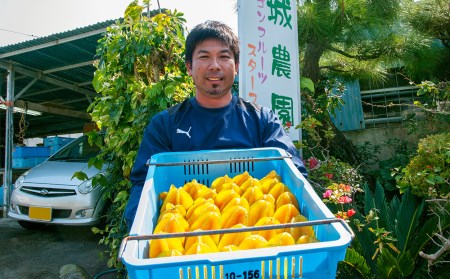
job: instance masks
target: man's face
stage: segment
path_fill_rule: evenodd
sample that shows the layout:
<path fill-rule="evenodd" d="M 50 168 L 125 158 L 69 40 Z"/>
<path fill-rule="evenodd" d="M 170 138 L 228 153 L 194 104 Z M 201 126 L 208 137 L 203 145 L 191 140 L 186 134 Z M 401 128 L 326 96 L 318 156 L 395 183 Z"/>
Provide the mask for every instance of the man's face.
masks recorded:
<path fill-rule="evenodd" d="M 237 73 L 238 65 L 235 61 L 233 54 L 227 46 L 220 41 L 215 39 L 208 39 L 197 45 L 192 56 L 192 63 L 187 63 L 186 65 L 190 76 L 192 76 L 196 89 L 196 95 L 200 94 L 204 97 L 217 99 L 229 93 L 231 94 L 231 88 L 233 84 L 235 76 Z"/>

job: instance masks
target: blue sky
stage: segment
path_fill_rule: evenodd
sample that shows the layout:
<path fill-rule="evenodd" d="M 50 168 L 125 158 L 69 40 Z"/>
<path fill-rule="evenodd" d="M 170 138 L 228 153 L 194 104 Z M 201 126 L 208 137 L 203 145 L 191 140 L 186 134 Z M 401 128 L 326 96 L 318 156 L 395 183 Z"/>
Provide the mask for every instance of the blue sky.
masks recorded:
<path fill-rule="evenodd" d="M 36 38 L 70 30 L 108 20 L 122 17 L 125 9 L 132 0 L 0 0 L 0 47 L 6 45 L 13 44 Z M 208 19 L 213 19 L 222 21 L 228 24 L 237 32 L 237 13 L 234 12 L 234 7 L 236 0 L 159 0 L 159 2 L 162 8 L 175 9 L 185 14 L 184 16 L 187 21 L 187 27 L 191 28 L 197 24 Z M 151 0 L 151 9 L 157 8 L 158 2 L 157 0 Z"/>

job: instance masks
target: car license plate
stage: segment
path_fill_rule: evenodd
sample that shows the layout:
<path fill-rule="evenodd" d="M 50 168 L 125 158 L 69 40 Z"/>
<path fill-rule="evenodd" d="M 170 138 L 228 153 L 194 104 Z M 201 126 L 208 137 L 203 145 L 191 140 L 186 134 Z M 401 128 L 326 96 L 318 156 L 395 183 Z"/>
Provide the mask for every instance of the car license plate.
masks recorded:
<path fill-rule="evenodd" d="M 46 221 L 50 221 L 52 217 L 52 208 L 50 207 L 29 207 L 29 218 L 33 219 Z"/>

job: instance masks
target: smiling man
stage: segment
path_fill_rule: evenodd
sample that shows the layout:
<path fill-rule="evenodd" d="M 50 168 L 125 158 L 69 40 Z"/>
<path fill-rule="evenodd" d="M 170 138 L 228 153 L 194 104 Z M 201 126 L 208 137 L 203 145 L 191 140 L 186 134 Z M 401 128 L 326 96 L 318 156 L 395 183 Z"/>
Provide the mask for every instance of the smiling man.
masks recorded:
<path fill-rule="evenodd" d="M 194 27 L 187 37 L 185 51 L 185 61 L 188 72 L 192 78 L 195 85 L 195 97 L 184 101 L 155 115 L 146 128 L 130 178 L 132 183 L 130 198 L 125 211 L 125 219 L 129 230 L 132 225 L 148 170 L 146 163 L 151 156 L 157 153 L 175 151 L 189 151 L 244 148 L 277 147 L 285 150 L 291 154 L 293 162 L 302 174 L 306 176 L 307 172 L 293 143 L 284 130 L 280 121 L 272 110 L 244 100 L 232 94 L 232 86 L 239 67 L 239 42 L 237 37 L 229 26 L 217 21 L 207 21 Z"/>

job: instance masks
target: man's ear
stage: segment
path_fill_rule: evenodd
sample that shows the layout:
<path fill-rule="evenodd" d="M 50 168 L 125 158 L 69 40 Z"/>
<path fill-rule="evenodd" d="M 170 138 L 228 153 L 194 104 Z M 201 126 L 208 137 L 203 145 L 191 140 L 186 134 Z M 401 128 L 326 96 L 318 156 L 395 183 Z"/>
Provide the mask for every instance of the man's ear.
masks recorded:
<path fill-rule="evenodd" d="M 190 77 L 191 76 L 192 76 L 191 70 L 192 72 L 192 67 L 191 62 L 187 62 L 185 63 L 187 71 Z"/>

